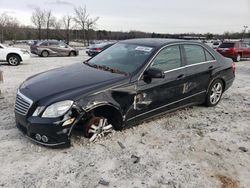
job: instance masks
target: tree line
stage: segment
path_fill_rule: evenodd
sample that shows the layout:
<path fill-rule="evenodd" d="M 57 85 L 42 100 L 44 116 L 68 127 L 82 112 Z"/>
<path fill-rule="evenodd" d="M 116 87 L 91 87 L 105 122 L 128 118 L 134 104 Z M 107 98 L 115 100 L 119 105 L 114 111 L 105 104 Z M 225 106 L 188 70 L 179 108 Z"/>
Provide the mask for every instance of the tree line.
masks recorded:
<path fill-rule="evenodd" d="M 143 32 L 134 30 L 135 31 L 122 32 L 124 31 L 114 31 L 98 30 L 96 27 L 99 17 L 92 17 L 87 11 L 86 6 L 80 6 L 74 8 L 73 14 L 69 14 L 65 15 L 60 18 L 56 18 L 51 10 L 43 10 L 39 8 L 35 8 L 32 13 L 31 17 L 31 21 L 34 26 L 29 26 L 21 25 L 19 21 L 15 17 L 11 16 L 6 13 L 0 13 L 0 40 L 2 44 L 6 40 L 46 40 L 50 39 L 65 40 L 67 43 L 72 40 L 84 42 L 83 43 L 88 46 L 91 40 L 121 40 L 133 38 L 182 38 L 185 36 L 189 36 L 200 37 L 205 38 L 209 40 L 214 39 L 233 39 L 250 38 L 250 30 L 248 31 L 245 29 L 240 32 L 226 32 L 220 35 L 216 34 L 209 33 L 203 34 L 192 33 L 174 34 L 164 34 Z"/>

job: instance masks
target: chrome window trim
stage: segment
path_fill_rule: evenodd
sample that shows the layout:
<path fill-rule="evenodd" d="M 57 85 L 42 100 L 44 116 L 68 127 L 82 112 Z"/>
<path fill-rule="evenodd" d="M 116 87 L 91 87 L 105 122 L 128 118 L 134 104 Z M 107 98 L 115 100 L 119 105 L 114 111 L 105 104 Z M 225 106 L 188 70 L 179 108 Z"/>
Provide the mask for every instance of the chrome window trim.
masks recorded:
<path fill-rule="evenodd" d="M 164 74 L 178 70 L 186 68 L 195 66 L 204 64 L 208 63 L 212 63 L 217 61 L 215 60 L 210 60 L 212 61 L 207 61 L 193 64 L 189 65 L 186 65 L 182 67 L 170 70 L 166 71 L 164 71 Z"/>
<path fill-rule="evenodd" d="M 205 93 L 206 93 L 206 90 L 199 92 L 195 94 L 189 96 L 173 102 L 169 103 L 159 107 L 153 109 L 137 115 L 133 117 L 128 119 L 127 121 L 129 121 L 136 118 L 141 116 L 147 114 L 156 110 L 159 110 L 160 109 L 171 105 L 185 100 L 200 94 Z"/>
<path fill-rule="evenodd" d="M 178 68 L 166 71 L 163 72 L 166 73 L 174 71 L 185 68 L 188 66 L 193 66 L 201 64 L 203 64 L 211 62 L 215 62 L 217 61 L 213 54 L 209 51 L 207 47 L 195 42 L 190 42 L 186 41 L 188 42 L 180 42 L 164 45 L 166 46 L 161 47 L 158 51 L 150 60 L 139 76 L 137 80 L 138 81 L 140 80 L 143 75 L 143 74 L 147 68 L 151 66 L 153 62 L 153 61 L 160 52 L 165 48 L 176 45 L 195 45 L 200 46 L 211 54 L 211 55 L 214 59 L 215 60 L 207 61 L 203 62 L 190 65 L 186 65 Z"/>

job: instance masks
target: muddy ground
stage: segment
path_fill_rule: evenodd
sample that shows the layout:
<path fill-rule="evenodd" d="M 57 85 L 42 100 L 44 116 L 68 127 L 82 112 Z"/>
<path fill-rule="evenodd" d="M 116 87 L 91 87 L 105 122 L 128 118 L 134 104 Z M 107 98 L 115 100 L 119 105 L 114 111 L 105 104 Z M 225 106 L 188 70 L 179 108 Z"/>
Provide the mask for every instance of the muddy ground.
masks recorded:
<path fill-rule="evenodd" d="M 115 132 L 104 139 L 90 145 L 86 139 L 77 135 L 73 135 L 71 148 L 65 149 L 51 149 L 34 144 L 20 133 L 15 126 L 13 109 L 17 87 L 28 77 L 36 73 L 82 61 L 88 58 L 82 50 L 79 57 L 58 57 L 44 58 L 34 57 L 17 67 L 6 66 L 3 62 L 0 67 L 4 72 L 4 82 L 1 86 L 4 98 L 0 100 L 0 187 L 111 187 L 152 187 L 187 188 L 213 188 L 217 187 L 232 188 L 250 187 L 250 83 L 250 61 L 243 61 L 237 64 L 237 76 L 233 86 L 224 95 L 218 106 L 211 108 L 196 106 L 177 111 L 152 120 L 121 132 Z M 139 160 L 132 157 L 132 155 L 139 156 Z M 122 143 L 125 148 L 121 147 L 118 142 Z"/>

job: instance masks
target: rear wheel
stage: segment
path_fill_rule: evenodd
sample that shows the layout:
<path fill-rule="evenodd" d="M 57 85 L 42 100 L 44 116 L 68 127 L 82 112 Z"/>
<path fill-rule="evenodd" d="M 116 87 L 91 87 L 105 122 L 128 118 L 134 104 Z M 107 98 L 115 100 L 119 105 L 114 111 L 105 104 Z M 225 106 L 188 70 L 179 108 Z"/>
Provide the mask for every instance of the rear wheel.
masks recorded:
<path fill-rule="evenodd" d="M 239 54 L 237 54 L 236 58 L 233 59 L 234 61 L 239 62 L 241 59 L 241 55 Z"/>
<path fill-rule="evenodd" d="M 219 79 L 218 79 L 214 81 L 213 82 L 210 86 L 206 97 L 206 103 L 205 101 L 206 106 L 210 107 L 215 106 L 218 104 L 222 96 L 223 92 L 223 82 Z"/>
<path fill-rule="evenodd" d="M 21 60 L 19 56 L 14 54 L 10 54 L 12 55 L 9 55 L 7 59 L 8 63 L 12 66 L 16 66 L 20 64 Z"/>
<path fill-rule="evenodd" d="M 49 56 L 49 52 L 45 50 L 43 52 L 42 50 L 41 56 L 44 57 L 48 57 Z"/>
<path fill-rule="evenodd" d="M 72 51 L 69 53 L 69 56 L 76 56 L 76 52 Z"/>
<path fill-rule="evenodd" d="M 85 137 L 89 138 L 89 141 L 92 142 L 93 142 L 99 139 L 112 132 L 113 131 L 113 127 L 112 124 L 109 123 L 108 119 L 103 117 L 98 117 L 94 116 L 85 124 L 84 129 L 84 133 Z"/>

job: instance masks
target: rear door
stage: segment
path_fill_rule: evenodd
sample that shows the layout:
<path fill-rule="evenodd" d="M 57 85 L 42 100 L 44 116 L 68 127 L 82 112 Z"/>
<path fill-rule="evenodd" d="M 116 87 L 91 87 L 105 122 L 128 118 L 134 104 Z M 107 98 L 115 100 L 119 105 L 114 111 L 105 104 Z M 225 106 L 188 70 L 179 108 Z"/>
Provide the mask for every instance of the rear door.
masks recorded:
<path fill-rule="evenodd" d="M 205 98 L 207 88 L 211 79 L 211 75 L 213 70 L 216 68 L 217 64 L 215 59 L 211 54 L 210 52 L 200 45 L 196 44 L 183 44 L 182 47 L 185 58 L 185 62 L 186 66 L 185 65 L 186 75 L 186 81 L 184 91 L 185 98 L 186 97 L 190 98 L 195 97 L 203 97 Z"/>
<path fill-rule="evenodd" d="M 60 55 L 59 42 L 57 41 L 50 41 L 49 44 L 49 49 L 51 50 L 50 54 L 51 53 L 54 55 Z"/>

